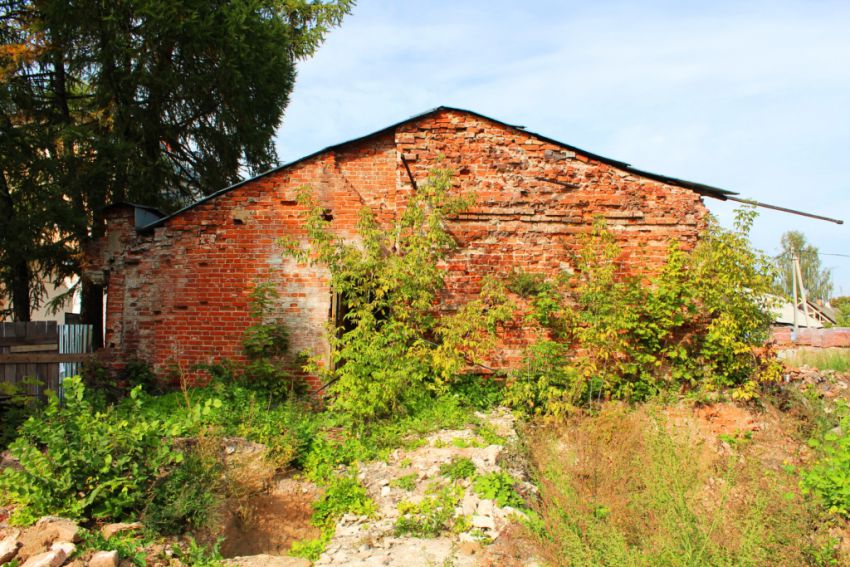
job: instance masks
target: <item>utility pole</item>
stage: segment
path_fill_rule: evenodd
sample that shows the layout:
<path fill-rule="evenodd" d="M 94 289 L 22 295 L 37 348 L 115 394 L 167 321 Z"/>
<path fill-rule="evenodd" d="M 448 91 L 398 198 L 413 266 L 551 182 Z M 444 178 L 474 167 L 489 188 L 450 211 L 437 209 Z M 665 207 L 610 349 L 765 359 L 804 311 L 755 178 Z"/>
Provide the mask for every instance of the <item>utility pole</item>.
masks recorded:
<path fill-rule="evenodd" d="M 793 256 L 790 268 L 792 273 L 793 307 L 793 325 L 792 342 L 797 342 L 799 334 L 798 321 L 798 304 L 797 283 L 796 268 L 795 270 L 796 262 L 796 256 Z"/>
<path fill-rule="evenodd" d="M 793 259 L 796 275 L 799 280 L 800 289 L 803 305 L 803 309 L 807 328 L 810 327 L 810 320 L 808 307 L 806 290 L 804 284 L 800 264 L 799 257 L 795 255 Z"/>

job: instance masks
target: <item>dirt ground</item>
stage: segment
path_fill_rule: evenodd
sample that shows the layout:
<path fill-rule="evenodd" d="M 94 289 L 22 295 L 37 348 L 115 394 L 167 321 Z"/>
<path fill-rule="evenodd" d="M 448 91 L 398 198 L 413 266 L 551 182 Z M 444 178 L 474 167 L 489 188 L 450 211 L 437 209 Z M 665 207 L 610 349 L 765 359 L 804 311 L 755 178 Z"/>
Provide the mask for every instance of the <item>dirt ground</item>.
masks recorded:
<path fill-rule="evenodd" d="M 225 513 L 222 524 L 216 532 L 216 537 L 224 537 L 220 551 L 225 558 L 265 554 L 270 555 L 287 555 L 293 541 L 318 538 L 321 530 L 311 525 L 312 503 L 318 498 L 320 493 L 316 486 L 310 483 L 287 478 L 281 480 L 267 493 L 255 495 L 237 508 L 229 510 Z"/>

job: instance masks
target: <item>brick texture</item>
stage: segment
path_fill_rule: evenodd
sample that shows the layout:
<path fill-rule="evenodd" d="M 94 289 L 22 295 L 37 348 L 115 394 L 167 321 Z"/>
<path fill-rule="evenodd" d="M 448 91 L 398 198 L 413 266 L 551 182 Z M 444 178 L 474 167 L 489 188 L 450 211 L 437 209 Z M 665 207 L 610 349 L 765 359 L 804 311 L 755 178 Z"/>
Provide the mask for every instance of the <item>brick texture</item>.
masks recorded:
<path fill-rule="evenodd" d="M 109 211 L 107 236 L 87 251 L 88 268 L 108 272 L 106 355 L 116 371 L 130 359 L 146 360 L 161 374 L 177 364 L 187 372 L 193 365 L 224 359 L 241 360 L 240 340 L 244 328 L 252 323 L 248 315 L 248 296 L 254 282 L 274 281 L 280 292 L 280 308 L 291 334 L 291 350 L 328 354 L 324 334 L 330 306 L 329 276 L 323 269 L 300 264 L 283 255 L 276 241 L 282 235 L 304 242 L 303 211 L 295 202 L 297 188 L 307 184 L 333 216 L 332 228 L 345 239 L 356 239 L 355 227 L 361 207 L 372 207 L 381 222 L 391 223 L 418 182 L 423 184 L 434 167 L 453 169 L 455 190 L 475 194 L 475 206 L 451 221 L 450 229 L 460 248 L 445 264 L 448 286 L 442 306 L 447 310 L 475 295 L 484 276 L 506 277 L 513 268 L 545 273 L 568 269 L 580 234 L 589 231 L 596 216 L 604 217 L 622 249 L 621 263 L 630 273 L 651 274 L 663 264 L 671 240 L 691 249 L 704 226 L 707 212 L 697 192 L 651 180 L 546 141 L 534 135 L 462 111 L 442 110 L 367 138 L 341 146 L 253 180 L 183 212 L 146 233 L 135 232 L 132 207 L 115 207 Z M 518 323 L 506 330 L 494 366 L 513 366 L 529 337 Z"/>

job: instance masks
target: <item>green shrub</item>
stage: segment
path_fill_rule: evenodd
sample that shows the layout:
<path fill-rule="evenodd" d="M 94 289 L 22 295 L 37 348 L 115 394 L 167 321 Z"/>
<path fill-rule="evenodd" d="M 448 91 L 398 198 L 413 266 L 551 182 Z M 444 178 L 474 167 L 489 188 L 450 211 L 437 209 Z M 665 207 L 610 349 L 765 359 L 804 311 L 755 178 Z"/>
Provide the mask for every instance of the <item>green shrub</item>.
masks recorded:
<path fill-rule="evenodd" d="M 333 479 L 320 499 L 313 504 L 314 512 L 312 521 L 315 526 L 326 528 L 332 526 L 336 519 L 347 513 L 368 516 L 374 514 L 374 503 L 368 496 L 365 489 L 353 475 L 345 475 Z"/>
<path fill-rule="evenodd" d="M 832 512 L 850 518 L 850 417 L 847 413 L 847 405 L 838 405 L 845 414 L 837 430 L 829 431 L 820 439 L 811 439 L 809 445 L 820 452 L 820 459 L 808 470 L 802 472 L 802 486 L 806 492 L 815 494 L 822 499 L 827 508 Z"/>
<path fill-rule="evenodd" d="M 473 485 L 475 491 L 481 498 L 495 500 L 500 507 L 509 506 L 516 508 L 521 508 L 525 507 L 525 502 L 515 489 L 516 480 L 508 474 L 500 471 L 478 475 L 475 479 Z"/>
<path fill-rule="evenodd" d="M 21 463 L 21 470 L 7 468 L 0 473 L 0 498 L 15 505 L 13 522 L 27 524 L 44 515 L 59 515 L 74 518 L 122 519 L 139 512 L 145 504 L 149 488 L 154 480 L 184 458 L 181 453 L 173 450 L 167 439 L 163 439 L 163 421 L 119 414 L 112 405 L 103 410 L 96 410 L 85 397 L 85 389 L 79 377 L 64 380 L 65 402 L 62 406 L 54 395 L 44 413 L 30 418 L 20 427 L 20 435 L 10 446 L 10 451 Z"/>
<path fill-rule="evenodd" d="M 286 369 L 285 357 L 289 346 L 289 333 L 276 314 L 276 310 L 279 293 L 271 281 L 255 284 L 250 297 L 250 315 L 256 321 L 244 331 L 242 342 L 243 349 L 249 362 L 238 376 L 241 384 L 267 394 L 278 401 L 304 392 L 304 385 L 293 377 Z"/>
<path fill-rule="evenodd" d="M 454 480 L 464 479 L 473 477 L 477 470 L 473 462 L 468 457 L 454 457 L 450 462 L 442 464 L 439 469 L 440 474 Z"/>
<path fill-rule="evenodd" d="M 402 489 L 409 492 L 414 490 L 416 486 L 417 475 L 416 473 L 412 473 L 397 478 L 390 481 L 390 486 Z"/>
<path fill-rule="evenodd" d="M 152 496 L 143 514 L 144 525 L 160 534 L 180 534 L 205 526 L 211 511 L 219 499 L 222 468 L 216 455 L 206 451 L 197 449 L 188 452 L 182 463 L 152 485 L 150 490 Z"/>
<path fill-rule="evenodd" d="M 27 394 L 25 386 L 34 379 L 25 379 L 23 383 L 17 385 L 4 382 L 0 382 L 0 451 L 4 450 L 18 435 L 18 429 L 29 417 L 38 411 L 41 405 L 37 399 Z"/>
<path fill-rule="evenodd" d="M 445 227 L 445 218 L 469 206 L 471 199 L 450 197 L 451 179 L 448 171 L 435 171 L 430 179 L 414 192 L 395 226 L 388 229 L 380 225 L 368 207 L 363 209 L 358 227 L 360 242 L 351 244 L 334 235 L 324 217 L 324 209 L 305 187 L 298 200 L 309 211 L 305 224 L 309 241 L 309 249 L 302 249 L 296 241 L 283 241 L 288 253 L 299 261 L 315 263 L 327 267 L 331 276 L 331 287 L 345 307 L 345 317 L 329 333 L 333 363 L 329 369 L 314 361 L 309 370 L 321 374 L 329 384 L 330 409 L 357 425 L 410 411 L 434 392 L 443 392 L 456 375 L 486 354 L 491 347 L 495 326 L 511 317 L 503 291 L 495 281 L 487 282 L 479 298 L 464 305 L 453 315 L 437 316 L 433 306 L 445 286 L 445 272 L 439 265 L 457 245 Z"/>
<path fill-rule="evenodd" d="M 578 406 L 609 398 L 642 401 L 663 391 L 699 388 L 731 390 L 734 398 L 747 399 L 757 396 L 758 384 L 778 379 L 781 367 L 763 348 L 771 318 L 765 301 L 772 287 L 773 269 L 768 257 L 752 249 L 747 238 L 754 215 L 750 210 L 741 210 L 733 230 L 721 229 L 713 220 L 692 253 L 684 253 L 675 242 L 669 250 L 667 262 L 661 272 L 647 282 L 635 277 L 626 277 L 618 260 L 621 253 L 614 237 L 600 220 L 584 239 L 575 259 L 575 274 L 564 274 L 534 288 L 538 294 L 531 318 L 549 331 L 549 337 L 528 349 L 525 365 L 511 375 L 505 401 L 514 407 L 535 413 L 564 414 Z M 525 284 L 521 289 L 528 293 L 531 288 Z"/>
<path fill-rule="evenodd" d="M 431 491 L 431 495 L 426 496 L 420 501 L 416 503 L 405 501 L 400 502 L 397 507 L 400 515 L 395 524 L 395 535 L 411 535 L 417 537 L 436 537 L 453 526 L 455 515 L 455 509 L 463 494 L 463 489 L 458 486 L 451 484 Z"/>

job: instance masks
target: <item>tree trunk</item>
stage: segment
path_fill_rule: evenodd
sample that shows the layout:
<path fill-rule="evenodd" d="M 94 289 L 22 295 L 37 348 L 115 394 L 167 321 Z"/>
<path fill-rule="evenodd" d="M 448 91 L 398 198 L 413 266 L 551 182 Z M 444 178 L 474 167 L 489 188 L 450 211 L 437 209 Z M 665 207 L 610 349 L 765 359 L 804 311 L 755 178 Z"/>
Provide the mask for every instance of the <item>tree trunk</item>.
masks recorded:
<path fill-rule="evenodd" d="M 13 320 L 17 322 L 26 322 L 31 320 L 30 285 L 31 275 L 29 266 L 25 258 L 16 259 L 11 267 L 12 276 L 11 280 L 11 300 L 13 312 Z"/>

